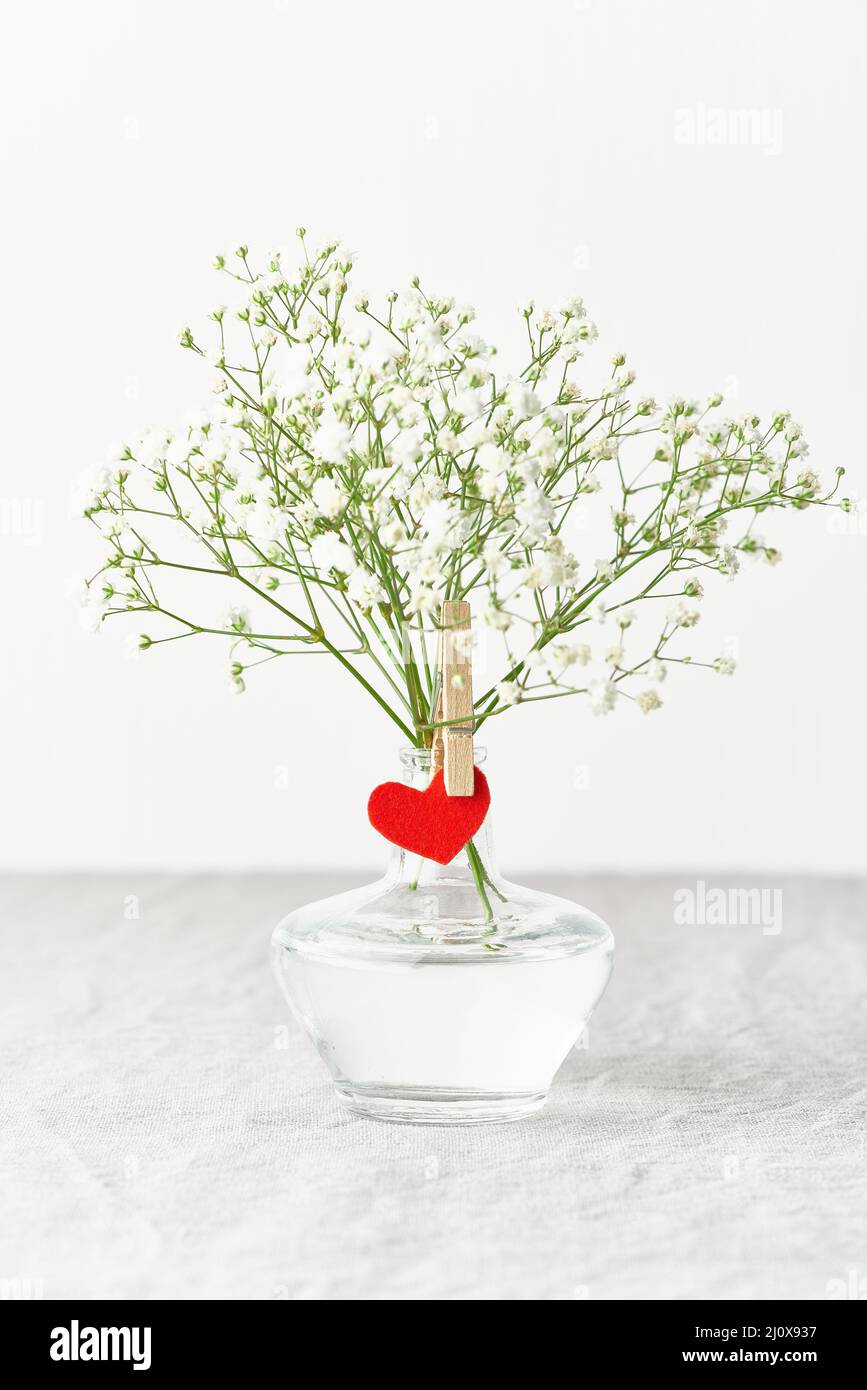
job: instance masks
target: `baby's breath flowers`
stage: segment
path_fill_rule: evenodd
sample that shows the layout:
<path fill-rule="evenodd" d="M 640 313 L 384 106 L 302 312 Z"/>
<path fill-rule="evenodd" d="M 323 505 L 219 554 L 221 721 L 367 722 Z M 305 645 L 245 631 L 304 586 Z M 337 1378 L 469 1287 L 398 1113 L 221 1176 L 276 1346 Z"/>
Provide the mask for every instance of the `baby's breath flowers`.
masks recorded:
<path fill-rule="evenodd" d="M 524 305 L 525 363 L 509 373 L 474 327 L 474 310 L 424 290 L 416 278 L 405 292 L 388 294 L 382 307 L 349 290 L 353 256 L 337 243 L 309 252 L 302 228 L 299 270 L 277 251 L 256 271 L 245 246 L 215 262 L 230 284 L 234 308 L 214 307 L 208 345 L 184 326 L 179 344 L 210 367 L 212 401 L 175 430 L 153 430 L 116 450 L 89 485 L 82 509 L 106 542 L 105 558 L 81 594 L 86 620 L 94 626 L 121 612 L 147 622 L 136 651 L 199 635 L 221 635 L 230 643 L 229 687 L 242 693 L 252 667 L 291 654 L 329 653 L 415 744 L 430 744 L 434 722 L 438 614 L 444 599 L 468 599 L 499 654 L 498 670 L 479 684 L 475 708 L 478 726 L 521 703 L 584 694 L 595 713 L 609 713 L 626 696 L 644 715 L 659 710 L 668 666 L 683 662 L 731 675 L 732 658 L 692 659 L 681 647 L 700 619 L 705 583 L 716 574 L 733 580 L 745 560 L 779 560 L 756 526 L 775 509 L 828 504 L 799 427 L 788 415 L 731 417 L 717 394 L 701 402 L 678 397 L 663 406 L 640 394 L 622 352 L 612 358 L 601 386 L 586 388 L 579 364 L 598 334 L 578 297 L 554 309 Z M 199 586 L 207 577 L 218 606 L 210 607 Z"/>

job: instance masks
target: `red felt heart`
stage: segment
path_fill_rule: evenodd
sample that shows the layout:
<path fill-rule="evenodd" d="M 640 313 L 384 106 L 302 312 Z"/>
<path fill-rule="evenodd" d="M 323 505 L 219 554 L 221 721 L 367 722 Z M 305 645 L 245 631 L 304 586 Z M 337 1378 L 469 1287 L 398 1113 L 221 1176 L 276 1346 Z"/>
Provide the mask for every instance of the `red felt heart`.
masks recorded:
<path fill-rule="evenodd" d="M 400 783 L 390 782 L 377 786 L 371 794 L 368 804 L 368 816 L 373 827 L 388 840 L 411 852 L 444 865 L 449 863 L 469 841 L 484 821 L 490 802 L 490 791 L 486 778 L 479 769 L 474 768 L 474 794 L 464 797 L 446 795 L 442 768 L 436 772 L 427 789 L 420 791 Z"/>

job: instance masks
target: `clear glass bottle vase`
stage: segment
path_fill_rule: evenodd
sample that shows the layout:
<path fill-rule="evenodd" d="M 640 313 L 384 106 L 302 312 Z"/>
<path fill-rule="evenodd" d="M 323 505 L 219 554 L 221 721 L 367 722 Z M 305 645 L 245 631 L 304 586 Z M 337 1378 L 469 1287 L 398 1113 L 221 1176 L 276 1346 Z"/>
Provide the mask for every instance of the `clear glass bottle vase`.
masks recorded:
<path fill-rule="evenodd" d="M 613 956 L 613 935 L 600 917 L 570 901 L 503 880 L 493 859 L 489 813 L 471 843 L 445 867 L 392 846 L 386 875 L 374 883 L 303 907 L 287 915 L 274 930 L 273 949 L 277 978 L 295 1016 L 309 1033 L 334 1079 L 340 1100 L 352 1111 L 385 1120 L 442 1123 L 474 1123 L 520 1119 L 543 1106 L 556 1071 L 581 1034 L 609 979 Z M 431 777 L 431 752 L 409 747 L 401 753 L 405 782 L 423 791 Z M 475 765 L 484 763 L 484 749 L 475 748 Z"/>

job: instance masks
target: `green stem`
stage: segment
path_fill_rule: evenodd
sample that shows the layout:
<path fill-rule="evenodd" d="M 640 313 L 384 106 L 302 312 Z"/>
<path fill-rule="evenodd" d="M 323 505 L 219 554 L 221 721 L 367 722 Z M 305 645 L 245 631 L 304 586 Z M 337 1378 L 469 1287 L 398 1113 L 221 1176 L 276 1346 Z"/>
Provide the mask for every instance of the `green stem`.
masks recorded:
<path fill-rule="evenodd" d="M 467 844 L 466 849 L 467 857 L 479 897 L 483 908 L 485 923 L 493 921 L 493 911 L 485 889 L 485 883 L 487 876 L 481 858 L 474 843 L 471 839 Z"/>
<path fill-rule="evenodd" d="M 413 877 L 408 886 L 411 891 L 417 891 L 420 876 L 423 865 L 426 862 L 423 856 L 419 856 L 418 859 Z"/>

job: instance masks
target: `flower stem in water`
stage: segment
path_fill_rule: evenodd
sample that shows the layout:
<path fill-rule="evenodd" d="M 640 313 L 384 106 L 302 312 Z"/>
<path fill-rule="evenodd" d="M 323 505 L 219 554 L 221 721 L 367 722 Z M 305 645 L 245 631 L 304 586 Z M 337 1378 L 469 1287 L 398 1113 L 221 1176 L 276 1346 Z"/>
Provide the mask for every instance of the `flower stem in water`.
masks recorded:
<path fill-rule="evenodd" d="M 483 909 L 485 922 L 491 922 L 493 918 L 493 911 L 485 889 L 485 883 L 487 876 L 479 853 L 471 839 L 467 844 L 466 851 L 468 861 Z"/>

